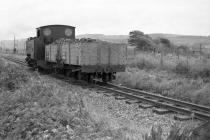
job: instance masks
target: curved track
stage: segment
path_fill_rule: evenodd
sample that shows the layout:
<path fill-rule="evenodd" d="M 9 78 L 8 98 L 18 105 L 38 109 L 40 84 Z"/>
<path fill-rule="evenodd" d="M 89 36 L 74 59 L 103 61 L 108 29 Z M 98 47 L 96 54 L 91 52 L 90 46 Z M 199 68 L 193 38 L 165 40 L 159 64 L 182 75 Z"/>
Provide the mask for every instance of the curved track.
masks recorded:
<path fill-rule="evenodd" d="M 25 61 L 24 61 L 10 57 L 6 56 L 3 56 L 3 58 L 8 60 L 22 65 L 23 66 L 27 67 L 28 66 L 26 62 L 25 64 Z"/>
<path fill-rule="evenodd" d="M 170 98 L 169 97 L 165 97 L 160 95 L 144 91 L 130 88 L 123 86 L 117 85 L 110 83 L 104 83 L 99 80 L 94 80 L 95 84 L 94 87 L 104 90 L 109 93 L 114 93 L 115 96 L 120 96 L 130 100 L 134 103 L 148 103 L 153 105 L 158 108 L 163 108 L 168 110 L 171 111 L 187 115 L 193 117 L 191 118 L 196 118 L 205 121 L 209 121 L 210 119 L 210 107 L 200 105 L 188 102 Z M 19 64 L 26 66 L 28 65 L 23 61 L 14 58 L 8 57 L 3 57 L 6 59 Z M 68 81 L 68 79 L 66 79 L 62 76 L 61 80 L 62 79 Z"/>
<path fill-rule="evenodd" d="M 98 83 L 97 87 L 106 91 L 114 92 L 116 94 L 120 96 L 123 96 L 132 100 L 137 103 L 145 102 L 146 103 L 152 104 L 156 107 L 160 108 L 164 108 L 170 111 L 177 112 L 183 114 L 202 120 L 210 120 L 210 107 L 200 105 L 188 102 L 170 98 L 169 97 L 165 97 L 157 94 L 151 93 L 144 91 L 130 88 L 123 86 L 115 85 L 111 83 L 107 83 L 105 84 L 102 82 L 98 80 L 95 81 Z"/>

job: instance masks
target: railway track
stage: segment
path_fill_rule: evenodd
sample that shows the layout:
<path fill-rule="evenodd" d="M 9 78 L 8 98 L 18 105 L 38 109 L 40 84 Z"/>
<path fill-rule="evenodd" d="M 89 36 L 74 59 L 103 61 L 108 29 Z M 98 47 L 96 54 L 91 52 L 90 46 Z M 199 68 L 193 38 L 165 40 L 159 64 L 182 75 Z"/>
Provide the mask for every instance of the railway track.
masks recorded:
<path fill-rule="evenodd" d="M 156 113 L 161 114 L 172 112 L 178 113 L 187 116 L 186 118 L 194 118 L 205 121 L 209 121 L 210 119 L 210 107 L 200 105 L 188 102 L 170 98 L 169 97 L 165 97 L 157 94 L 147 92 L 140 90 L 130 88 L 123 86 L 117 85 L 110 83 L 103 83 L 102 81 L 98 80 L 94 80 L 95 84 L 96 83 L 93 87 L 98 88 L 101 90 L 106 91 L 106 93 L 110 93 L 110 95 L 115 96 L 116 99 L 126 100 L 126 102 L 131 103 L 135 103 L 141 105 L 146 103 L 150 105 L 146 107 L 155 107 L 154 112 L 156 109 Z M 13 58 L 7 57 L 3 57 L 8 60 L 22 65 L 27 66 L 27 64 L 23 61 Z M 57 78 L 64 79 L 67 83 L 69 81 L 65 76 L 61 76 Z"/>
<path fill-rule="evenodd" d="M 10 57 L 6 56 L 2 56 L 3 58 L 8 60 L 22 65 L 23 66 L 27 67 L 28 66 L 26 62 L 25 64 L 25 61 L 24 61 Z"/>
<path fill-rule="evenodd" d="M 210 119 L 210 107 L 200 105 L 188 102 L 170 98 L 169 97 L 165 97 L 157 94 L 147 92 L 140 90 L 129 88 L 124 86 L 116 85 L 115 85 L 111 83 L 106 83 L 106 84 L 98 80 L 95 81 L 98 83 L 96 86 L 101 89 L 114 93 L 116 97 L 121 96 L 120 100 L 121 98 L 122 100 L 124 96 L 126 98 L 124 99 L 129 99 L 128 101 L 128 103 L 130 99 L 130 103 L 138 103 L 136 104 L 144 103 L 148 103 L 154 105 L 149 107 L 162 108 L 166 109 L 167 110 L 162 110 L 163 115 L 165 111 L 166 114 L 167 113 L 173 111 L 171 112 L 175 112 L 188 116 L 185 118 L 197 118 L 197 119 L 205 121 L 205 120 L 209 121 Z M 158 111 L 160 111 L 159 113 L 161 114 L 161 110 Z"/>

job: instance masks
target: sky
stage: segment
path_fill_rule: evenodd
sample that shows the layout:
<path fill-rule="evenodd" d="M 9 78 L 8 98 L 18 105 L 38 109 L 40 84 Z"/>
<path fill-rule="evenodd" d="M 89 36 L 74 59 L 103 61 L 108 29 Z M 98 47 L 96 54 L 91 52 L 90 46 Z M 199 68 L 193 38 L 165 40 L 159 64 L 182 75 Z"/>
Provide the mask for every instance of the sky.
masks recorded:
<path fill-rule="evenodd" d="M 205 36 L 210 35 L 210 0 L 0 0 L 0 40 L 12 39 L 15 33 L 16 38 L 27 38 L 36 34 L 36 28 L 40 26 L 52 24 L 62 24 L 74 26 L 76 27 L 76 35 L 83 34 L 95 34 L 118 35 L 128 35 L 131 30 L 139 30 L 147 34 L 152 33 L 164 33 L 188 35 L 194 35 Z"/>

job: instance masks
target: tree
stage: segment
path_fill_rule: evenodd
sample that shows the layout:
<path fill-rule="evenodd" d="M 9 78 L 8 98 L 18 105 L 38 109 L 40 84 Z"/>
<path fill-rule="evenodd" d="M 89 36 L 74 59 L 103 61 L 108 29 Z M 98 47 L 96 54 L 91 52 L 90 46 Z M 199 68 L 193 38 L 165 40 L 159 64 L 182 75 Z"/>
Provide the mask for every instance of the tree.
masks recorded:
<path fill-rule="evenodd" d="M 169 48 L 173 47 L 172 46 L 171 42 L 169 42 L 171 41 L 165 38 L 157 38 L 155 39 L 154 40 L 154 41 L 157 45 L 160 44 L 164 45 L 164 47 Z"/>
<path fill-rule="evenodd" d="M 160 42 L 164 44 L 168 47 L 172 46 L 171 45 L 171 43 L 168 39 L 164 38 L 160 38 Z"/>
<path fill-rule="evenodd" d="M 163 38 L 157 38 L 153 40 L 155 43 L 159 51 L 161 51 L 165 53 L 168 52 L 169 53 L 170 52 L 174 52 L 174 51 L 176 47 L 173 43 L 171 43 L 169 39 Z"/>
<path fill-rule="evenodd" d="M 128 41 L 129 45 L 136 46 L 138 49 L 143 50 L 147 50 L 152 48 L 154 43 L 151 38 L 147 35 L 146 36 L 143 32 L 136 30 L 129 32 L 129 37 Z"/>

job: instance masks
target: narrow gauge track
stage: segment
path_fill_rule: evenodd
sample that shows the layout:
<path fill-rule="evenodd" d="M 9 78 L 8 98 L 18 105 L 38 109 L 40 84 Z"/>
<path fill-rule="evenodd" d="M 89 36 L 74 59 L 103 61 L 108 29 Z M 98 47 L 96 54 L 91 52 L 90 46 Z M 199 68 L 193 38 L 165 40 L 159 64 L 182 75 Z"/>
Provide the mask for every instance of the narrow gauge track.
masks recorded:
<path fill-rule="evenodd" d="M 27 67 L 28 66 L 24 61 L 10 57 L 6 56 L 2 56 L 3 58 L 8 60 L 22 65 L 23 66 Z"/>
<path fill-rule="evenodd" d="M 138 103 L 145 102 L 154 105 L 155 107 L 164 108 L 171 111 L 191 116 L 193 115 L 193 117 L 199 119 L 199 120 L 208 121 L 210 120 L 210 109 L 209 107 L 196 104 L 166 97 L 156 94 L 147 92 L 145 91 L 134 89 L 123 86 L 117 85 L 110 83 L 104 83 L 99 80 L 94 80 L 95 84 L 94 87 L 99 88 L 106 91 L 113 93 L 118 96 L 125 97 L 125 99 L 130 99 L 134 103 Z M 10 61 L 20 64 L 24 66 L 28 66 L 27 65 L 24 61 L 9 57 L 2 57 Z M 66 79 L 64 76 L 57 77 L 59 76 L 53 76 L 64 80 L 67 82 L 69 81 L 67 77 Z"/>
<path fill-rule="evenodd" d="M 210 120 L 210 109 L 209 107 L 196 104 L 171 98 L 162 96 L 157 94 L 151 93 L 145 91 L 129 88 L 124 86 L 116 85 L 115 85 L 111 83 L 104 83 L 98 80 L 95 80 L 96 83 L 99 83 L 96 86 L 101 89 L 105 90 L 106 91 L 110 91 L 114 93 L 119 96 L 123 96 L 129 99 L 133 100 L 134 103 L 139 103 L 144 102 L 152 104 L 156 107 L 163 108 L 167 109 L 167 110 L 183 114 L 188 115 L 201 120 L 208 121 Z"/>

